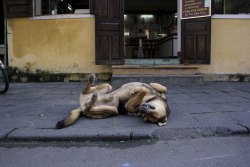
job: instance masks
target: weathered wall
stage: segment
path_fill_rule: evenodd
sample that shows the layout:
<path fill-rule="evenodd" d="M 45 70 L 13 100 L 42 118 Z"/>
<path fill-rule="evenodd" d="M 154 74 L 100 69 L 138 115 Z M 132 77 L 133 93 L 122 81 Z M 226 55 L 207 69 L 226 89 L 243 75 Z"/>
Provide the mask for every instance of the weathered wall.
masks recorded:
<path fill-rule="evenodd" d="M 61 73 L 69 73 L 73 74 L 78 73 L 111 73 L 111 66 L 105 66 L 95 65 L 95 37 L 94 18 L 63 19 L 49 20 L 29 20 L 29 18 L 14 18 L 7 21 L 8 39 L 8 44 L 9 66 L 35 73 L 43 71 L 54 74 Z M 250 46 L 250 19 L 212 19 L 211 57 L 211 65 L 198 65 L 200 74 L 250 74 Z"/>
<path fill-rule="evenodd" d="M 212 23 L 211 50 L 211 65 L 199 65 L 199 69 L 200 73 L 205 74 L 250 74 L 250 19 L 212 19 Z"/>
<path fill-rule="evenodd" d="M 17 67 L 20 69 L 32 72 L 44 71 L 50 73 L 107 73 L 111 72 L 110 66 L 105 66 L 95 65 L 95 37 L 94 18 L 61 19 L 47 20 L 31 20 L 28 18 L 14 18 L 12 19 L 8 19 L 7 23 L 8 39 L 8 45 L 9 65 L 12 67 Z"/>

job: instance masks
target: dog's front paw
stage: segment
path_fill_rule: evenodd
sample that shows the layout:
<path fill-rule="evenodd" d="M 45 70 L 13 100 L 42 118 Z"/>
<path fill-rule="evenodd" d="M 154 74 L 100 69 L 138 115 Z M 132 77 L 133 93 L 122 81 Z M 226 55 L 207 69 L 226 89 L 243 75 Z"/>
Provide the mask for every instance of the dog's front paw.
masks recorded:
<path fill-rule="evenodd" d="M 97 92 L 94 92 L 91 98 L 91 101 L 97 101 L 98 97 L 98 96 Z"/>
<path fill-rule="evenodd" d="M 106 96 L 108 97 L 104 97 L 103 100 L 105 102 L 110 102 L 114 100 L 114 96 Z"/>
<path fill-rule="evenodd" d="M 137 93 L 137 89 L 135 88 L 130 91 L 130 95 L 133 95 Z"/>

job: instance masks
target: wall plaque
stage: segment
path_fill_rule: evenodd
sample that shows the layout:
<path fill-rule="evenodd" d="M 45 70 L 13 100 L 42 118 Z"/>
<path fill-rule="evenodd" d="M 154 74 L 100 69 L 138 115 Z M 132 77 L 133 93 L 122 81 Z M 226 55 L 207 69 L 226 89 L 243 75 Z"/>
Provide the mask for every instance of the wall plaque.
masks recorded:
<path fill-rule="evenodd" d="M 181 0 L 181 19 L 195 18 L 202 17 L 206 17 L 211 16 L 211 0 Z"/>

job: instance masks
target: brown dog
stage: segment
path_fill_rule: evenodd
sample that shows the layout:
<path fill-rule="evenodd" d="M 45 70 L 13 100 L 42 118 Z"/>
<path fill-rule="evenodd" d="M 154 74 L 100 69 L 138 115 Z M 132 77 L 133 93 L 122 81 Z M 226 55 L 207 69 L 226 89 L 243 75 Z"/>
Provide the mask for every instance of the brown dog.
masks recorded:
<path fill-rule="evenodd" d="M 120 111 L 121 110 L 125 110 L 126 115 L 138 116 L 142 116 L 145 122 L 146 121 L 158 124 L 160 126 L 164 126 L 167 122 L 167 118 L 170 113 L 168 105 L 166 102 L 167 100 L 164 94 L 167 92 L 167 88 L 157 83 L 152 83 L 148 84 L 137 82 L 133 82 L 122 85 L 121 87 L 113 91 L 111 85 L 107 84 L 102 84 L 94 86 L 93 85 L 96 76 L 92 74 L 89 79 L 89 80 L 80 95 L 80 107 L 76 109 L 71 111 L 70 115 L 61 121 L 57 123 L 56 128 L 63 128 L 68 126 L 72 124 L 79 118 L 81 114 L 91 118 L 105 118 L 119 114 L 118 107 Z"/>

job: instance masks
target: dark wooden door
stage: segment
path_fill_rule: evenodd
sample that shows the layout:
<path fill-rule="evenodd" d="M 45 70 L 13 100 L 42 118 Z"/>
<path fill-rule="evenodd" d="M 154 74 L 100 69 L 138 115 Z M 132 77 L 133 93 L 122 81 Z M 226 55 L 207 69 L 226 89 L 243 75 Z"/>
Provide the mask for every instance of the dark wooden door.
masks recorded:
<path fill-rule="evenodd" d="M 32 15 L 32 0 L 3 0 L 3 4 L 4 12 L 5 17 L 31 17 Z"/>
<path fill-rule="evenodd" d="M 95 17 L 96 39 L 96 64 L 101 65 L 111 65 L 124 64 L 124 0 L 96 0 L 95 3 Z"/>
<path fill-rule="evenodd" d="M 210 56 L 211 36 L 211 18 L 209 17 L 204 17 L 206 18 L 202 18 L 188 19 L 182 20 L 182 25 L 181 30 L 182 28 L 181 43 L 181 55 L 182 55 L 181 59 L 181 63 L 186 64 L 210 64 Z"/>

